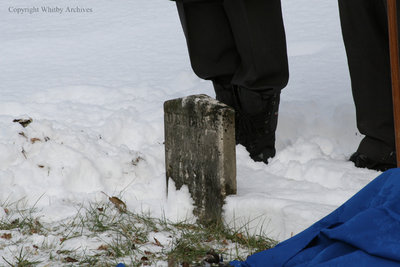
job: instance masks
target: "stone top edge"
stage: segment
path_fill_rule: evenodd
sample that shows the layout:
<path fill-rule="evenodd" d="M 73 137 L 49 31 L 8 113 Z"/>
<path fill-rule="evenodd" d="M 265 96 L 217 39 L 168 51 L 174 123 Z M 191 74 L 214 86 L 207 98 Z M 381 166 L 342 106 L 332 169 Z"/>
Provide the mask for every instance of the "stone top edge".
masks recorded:
<path fill-rule="evenodd" d="M 182 107 L 183 109 L 188 108 L 195 106 L 200 106 L 204 108 L 208 106 L 215 106 L 219 111 L 220 109 L 225 110 L 226 108 L 226 112 L 234 112 L 232 108 L 225 104 L 205 94 L 200 94 L 196 95 L 192 95 L 180 98 L 173 99 L 165 101 L 164 104 L 164 109 L 167 113 L 170 109 L 174 110 L 178 105 Z"/>

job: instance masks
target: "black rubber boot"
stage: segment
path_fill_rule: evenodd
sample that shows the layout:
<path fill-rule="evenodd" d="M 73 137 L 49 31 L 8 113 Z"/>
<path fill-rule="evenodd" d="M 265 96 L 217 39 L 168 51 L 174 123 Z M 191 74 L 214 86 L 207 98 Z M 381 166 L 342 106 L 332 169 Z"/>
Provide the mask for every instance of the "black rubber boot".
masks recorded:
<path fill-rule="evenodd" d="M 244 145 L 250 154 L 251 158 L 256 161 L 263 161 L 264 163 L 268 163 L 268 159 L 275 156 L 276 152 L 275 147 L 275 132 L 277 127 L 279 103 L 280 99 L 280 93 L 271 93 L 271 90 L 259 91 L 250 90 L 240 87 L 234 87 L 234 91 L 236 102 L 236 119 L 238 131 L 237 132 L 237 138 L 240 144 Z"/>
<path fill-rule="evenodd" d="M 352 154 L 349 160 L 353 162 L 354 163 L 356 167 L 362 168 L 366 168 L 378 171 L 382 171 L 383 172 L 387 170 L 392 168 L 396 168 L 396 156 L 395 151 L 393 151 L 384 158 L 383 158 L 379 161 L 372 159 L 366 155 L 359 152 L 356 152 Z"/>
<path fill-rule="evenodd" d="M 390 142 L 388 143 L 381 139 L 374 138 L 369 136 L 365 136 L 362 140 L 356 152 L 352 154 L 349 160 L 353 162 L 356 167 L 365 168 L 371 169 L 379 171 L 385 171 L 391 168 L 395 168 L 397 164 L 396 158 L 395 145 Z"/>
<path fill-rule="evenodd" d="M 259 91 L 251 90 L 228 84 L 224 84 L 220 82 L 213 81 L 213 85 L 215 90 L 217 100 L 235 109 L 235 128 L 236 144 L 241 144 L 245 146 L 253 160 L 268 163 L 268 159 L 275 156 L 276 152 L 275 147 L 275 133 L 277 125 L 279 104 L 280 98 L 280 93 L 273 93 L 269 90 Z"/>

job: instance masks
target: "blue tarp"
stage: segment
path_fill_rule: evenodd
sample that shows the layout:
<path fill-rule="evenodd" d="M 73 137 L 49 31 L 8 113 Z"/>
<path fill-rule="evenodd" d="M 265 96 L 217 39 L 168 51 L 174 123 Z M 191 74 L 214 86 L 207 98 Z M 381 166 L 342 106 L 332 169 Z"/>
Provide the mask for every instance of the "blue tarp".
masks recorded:
<path fill-rule="evenodd" d="M 245 262 L 234 261 L 230 264 L 236 267 L 277 267 L 282 266 L 289 267 L 293 266 L 300 267 L 310 266 L 314 267 L 321 266 L 400 266 L 400 169 L 392 169 L 380 175 L 335 211 L 297 235 L 279 244 L 275 248 L 260 252 L 251 256 Z"/>

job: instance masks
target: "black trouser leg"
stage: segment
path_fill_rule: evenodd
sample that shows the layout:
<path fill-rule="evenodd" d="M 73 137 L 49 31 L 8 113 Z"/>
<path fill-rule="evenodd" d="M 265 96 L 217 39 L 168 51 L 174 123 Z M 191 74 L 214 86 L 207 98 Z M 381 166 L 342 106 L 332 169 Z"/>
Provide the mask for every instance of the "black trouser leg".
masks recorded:
<path fill-rule="evenodd" d="M 356 108 L 357 126 L 360 132 L 366 136 L 362 141 L 357 151 L 366 155 L 372 159 L 377 161 L 381 161 L 387 159 L 390 153 L 395 149 L 391 85 L 387 18 L 385 6 L 385 0 L 339 0 L 339 5 L 343 37 L 346 49 L 351 78 L 352 90 Z"/>
<path fill-rule="evenodd" d="M 178 10 L 185 33 L 191 62 L 193 70 L 200 78 L 213 80 L 222 78 L 231 80 L 232 84 L 253 90 L 270 90 L 277 92 L 286 86 L 288 79 L 288 68 L 285 36 L 282 19 L 280 0 L 270 0 L 266 1 L 254 0 L 214 0 L 216 1 L 177 2 Z"/>
<path fill-rule="evenodd" d="M 280 0 L 225 0 L 224 5 L 230 24 L 241 61 L 239 66 L 236 70 L 233 80 L 233 84 L 246 88 L 254 90 L 270 90 L 277 93 L 287 85 L 289 73 L 288 72 L 288 65 L 285 34 L 282 16 L 281 4 Z"/>
<path fill-rule="evenodd" d="M 239 65 L 239 57 L 233 37 L 228 19 L 224 9 L 222 0 L 206 1 L 196 1 L 188 4 L 186 1 L 178 0 L 177 5 L 179 15 L 186 39 L 192 68 L 199 77 L 205 79 L 212 80 L 216 95 L 216 99 L 230 106 L 234 107 L 234 102 L 231 82 L 234 74 Z"/>
<path fill-rule="evenodd" d="M 224 9 L 222 0 L 214 1 L 199 1 L 187 3 L 181 0 L 177 0 L 177 4 L 178 12 L 185 35 L 190 58 L 191 65 L 196 75 L 203 79 L 209 80 L 220 79 L 224 79 L 223 83 L 230 83 L 233 76 L 240 63 L 239 57 L 233 37 L 229 22 Z"/>

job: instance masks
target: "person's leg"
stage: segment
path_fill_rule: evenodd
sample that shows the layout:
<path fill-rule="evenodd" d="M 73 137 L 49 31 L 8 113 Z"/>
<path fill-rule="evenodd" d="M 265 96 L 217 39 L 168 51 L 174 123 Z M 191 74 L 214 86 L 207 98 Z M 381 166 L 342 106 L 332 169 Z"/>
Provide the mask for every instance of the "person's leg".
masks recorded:
<path fill-rule="evenodd" d="M 339 0 L 339 5 L 343 37 L 346 49 L 351 79 L 352 91 L 356 109 L 357 125 L 360 132 L 365 135 L 356 152 L 350 159 L 359 167 L 365 167 L 382 170 L 395 166 L 395 150 L 392 97 L 391 86 L 387 18 L 384 0 Z"/>
<path fill-rule="evenodd" d="M 196 74 L 203 79 L 212 80 L 216 91 L 217 98 L 223 102 L 234 107 L 237 114 L 237 142 L 246 146 L 254 160 L 267 162 L 268 158 L 275 155 L 275 134 L 280 90 L 287 84 L 288 72 L 285 37 L 279 0 L 267 1 L 272 3 L 264 3 L 264 1 L 240 0 L 218 1 L 177 2 L 177 5 L 188 46 L 192 67 Z"/>
<path fill-rule="evenodd" d="M 193 1 L 177 0 L 177 7 L 180 19 L 185 35 L 192 68 L 196 75 L 201 78 L 207 80 L 212 80 L 216 95 L 216 99 L 230 106 L 234 106 L 233 93 L 231 83 L 232 78 L 239 65 L 240 61 L 232 34 L 231 28 L 223 6 L 223 0 L 205 0 Z"/>
<path fill-rule="evenodd" d="M 270 90 L 274 92 L 278 92 L 285 87 L 288 81 L 288 65 L 284 27 L 282 17 L 281 4 L 280 0 L 270 0 L 266 1 L 252 0 L 225 0 L 224 5 L 230 24 L 240 58 L 240 66 L 236 71 L 233 80 L 233 84 L 245 88 L 255 90 Z"/>
<path fill-rule="evenodd" d="M 185 35 L 192 68 L 196 75 L 203 79 L 210 80 L 218 79 L 225 83 L 230 83 L 233 75 L 238 67 L 239 59 L 229 22 L 223 9 L 223 0 L 186 2 L 181 0 L 177 0 L 177 4 L 178 12 Z"/>
<path fill-rule="evenodd" d="M 240 142 L 245 145 L 251 156 L 254 160 L 267 162 L 269 158 L 275 156 L 275 133 L 277 125 L 280 92 L 286 85 L 288 81 L 288 64 L 285 35 L 280 0 L 259 1 L 255 0 L 225 0 L 224 5 L 232 30 L 240 60 L 240 64 L 236 71 L 232 81 L 238 101 L 239 124 L 241 136 L 239 136 Z"/>
<path fill-rule="evenodd" d="M 231 28 L 223 6 L 223 0 L 202 0 L 196 1 L 176 0 L 177 8 L 186 39 L 191 65 L 193 70 L 197 76 L 203 79 L 212 81 L 217 100 L 232 107 L 237 110 L 236 102 L 239 102 L 235 98 L 231 82 L 234 74 L 240 63 L 240 59 L 236 47 Z M 236 116 L 236 142 L 241 143 L 238 137 L 241 136 L 239 127 L 238 116 Z"/>
<path fill-rule="evenodd" d="M 254 90 L 264 90 L 269 89 L 278 92 L 287 85 L 288 77 L 288 67 L 285 36 L 282 18 L 280 0 L 261 1 L 257 0 L 209 0 L 187 1 L 178 0 L 177 5 L 180 18 L 186 37 L 192 68 L 199 77 L 208 80 L 224 77 L 226 82 L 233 76 L 232 84 Z"/>

